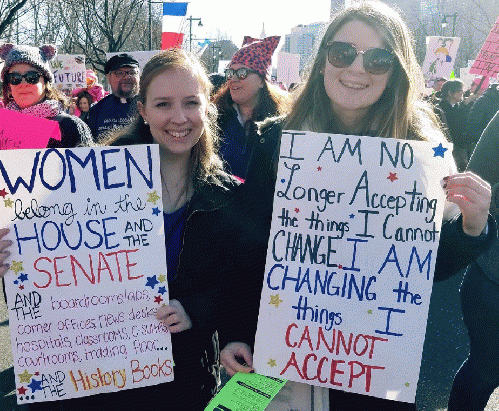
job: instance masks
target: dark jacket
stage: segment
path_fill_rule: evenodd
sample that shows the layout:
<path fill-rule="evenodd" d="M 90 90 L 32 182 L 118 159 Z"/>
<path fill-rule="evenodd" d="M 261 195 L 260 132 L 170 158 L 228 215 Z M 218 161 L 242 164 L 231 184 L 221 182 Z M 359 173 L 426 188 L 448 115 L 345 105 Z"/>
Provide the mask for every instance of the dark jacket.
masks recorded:
<path fill-rule="evenodd" d="M 499 112 L 492 119 L 484 131 L 469 162 L 467 169 L 477 174 L 489 183 L 492 187 L 492 199 L 490 209 L 492 215 L 497 221 L 499 218 L 499 165 L 497 160 L 499 153 Z M 499 284 L 499 241 L 497 238 L 490 248 L 478 257 L 476 263 L 471 264 L 468 270 L 479 270 L 492 281 Z"/>
<path fill-rule="evenodd" d="M 466 137 L 467 118 L 472 105 L 473 104 L 465 104 L 463 101 L 452 106 L 446 99 L 441 99 L 437 106 L 446 116 L 440 117 L 441 121 L 447 126 L 448 136 L 451 142 L 457 147 L 469 150 L 473 150 L 474 142 L 468 141 Z M 435 112 L 439 115 L 438 111 Z"/>
<path fill-rule="evenodd" d="M 221 112 L 218 119 L 218 125 L 220 132 L 220 155 L 224 161 L 226 169 L 232 174 L 245 180 L 249 162 L 255 143 L 257 136 L 256 124 L 249 119 L 244 126 L 239 122 L 236 110 L 232 107 L 229 109 Z"/>
<path fill-rule="evenodd" d="M 88 113 L 87 121 L 93 137 L 96 142 L 105 134 L 114 129 L 123 127 L 129 124 L 137 114 L 137 106 L 138 96 L 128 99 L 126 103 L 122 103 L 120 98 L 112 94 L 110 94 L 91 106 Z"/>
<path fill-rule="evenodd" d="M 474 147 L 480 138 L 481 135 L 489 122 L 494 116 L 499 109 L 499 94 L 498 85 L 494 84 L 489 87 L 474 103 L 470 110 L 468 117 L 467 134 L 467 139 L 472 147 Z"/>
<path fill-rule="evenodd" d="M 53 139 L 49 140 L 47 148 L 71 148 L 79 146 L 88 146 L 92 140 L 92 136 L 88 127 L 80 118 L 62 112 L 50 119 L 58 122 L 61 133 L 61 140 L 59 141 Z"/>

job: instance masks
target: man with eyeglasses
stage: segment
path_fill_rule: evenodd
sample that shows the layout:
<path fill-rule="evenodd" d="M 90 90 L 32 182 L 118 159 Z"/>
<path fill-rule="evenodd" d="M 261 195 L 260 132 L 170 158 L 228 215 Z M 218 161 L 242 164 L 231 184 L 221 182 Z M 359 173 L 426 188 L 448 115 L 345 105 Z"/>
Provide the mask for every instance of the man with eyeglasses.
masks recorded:
<path fill-rule="evenodd" d="M 90 128 L 95 141 L 99 141 L 107 133 L 112 130 L 126 126 L 131 122 L 137 113 L 137 106 L 139 75 L 139 65 L 137 60 L 128 54 L 124 53 L 114 56 L 106 62 L 104 69 L 109 84 L 111 88 L 112 93 L 101 100 L 90 108 L 87 122 Z"/>

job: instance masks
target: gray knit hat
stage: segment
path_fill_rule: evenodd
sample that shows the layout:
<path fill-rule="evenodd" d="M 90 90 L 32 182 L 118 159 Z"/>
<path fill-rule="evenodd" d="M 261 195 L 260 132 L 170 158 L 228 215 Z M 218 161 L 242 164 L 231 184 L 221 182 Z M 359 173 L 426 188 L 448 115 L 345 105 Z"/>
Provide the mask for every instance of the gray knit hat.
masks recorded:
<path fill-rule="evenodd" d="M 48 62 L 56 56 L 57 52 L 57 47 L 54 45 L 43 45 L 38 48 L 29 46 L 17 45 L 9 43 L 0 44 L 0 58 L 4 60 L 4 66 L 0 74 L 0 78 L 3 83 L 5 75 L 13 65 L 20 63 L 26 63 L 40 70 L 45 77 L 49 79 L 50 83 L 54 81 L 54 77 Z"/>

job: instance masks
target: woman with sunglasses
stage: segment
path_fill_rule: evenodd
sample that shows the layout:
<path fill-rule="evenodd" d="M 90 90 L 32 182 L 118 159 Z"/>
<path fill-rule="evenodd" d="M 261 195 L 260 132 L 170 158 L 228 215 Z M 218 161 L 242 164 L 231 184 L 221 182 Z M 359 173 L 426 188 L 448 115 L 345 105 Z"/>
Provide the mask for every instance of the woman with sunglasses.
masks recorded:
<path fill-rule="evenodd" d="M 244 179 L 246 175 L 248 163 L 255 143 L 256 135 L 256 122 L 272 116 L 283 114 L 287 111 L 288 99 L 287 94 L 267 81 L 272 55 L 279 42 L 280 36 L 269 37 L 261 40 L 245 36 L 243 43 L 243 47 L 234 54 L 225 75 L 227 82 L 214 97 L 214 101 L 219 111 L 218 123 L 221 135 L 220 154 L 224 161 L 227 169 L 234 175 Z"/>
<path fill-rule="evenodd" d="M 348 7 L 335 15 L 324 36 L 308 77 L 287 118 L 273 119 L 261 125 L 259 139 L 253 155 L 244 187 L 250 204 L 254 207 L 254 227 L 261 230 L 262 241 L 268 240 L 280 139 L 282 129 L 311 131 L 323 133 L 374 136 L 437 142 L 444 142 L 444 136 L 430 106 L 423 102 L 419 93 L 423 78 L 412 49 L 410 35 L 407 27 L 397 12 L 381 2 L 362 2 Z M 488 235 L 482 234 L 487 226 L 495 224 L 488 217 L 490 185 L 471 173 L 449 175 L 446 179 L 447 199 L 461 208 L 461 216 L 454 214 L 446 206 L 445 221 L 442 227 L 440 245 L 434 277 L 439 280 L 451 275 L 474 259 L 494 238 L 492 226 Z M 258 315 L 263 272 L 259 278 L 241 278 L 239 292 L 235 294 L 244 311 L 232 311 L 234 327 L 229 335 L 221 335 L 221 360 L 229 375 L 239 372 L 253 372 L 251 348 L 253 344 Z M 331 389 L 329 393 L 330 410 L 415 410 L 415 405 L 370 397 Z"/>
<path fill-rule="evenodd" d="M 3 97 L 6 109 L 18 111 L 26 114 L 57 121 L 61 132 L 61 141 L 51 139 L 47 147 L 60 147 L 69 148 L 88 143 L 91 139 L 90 130 L 84 122 L 75 116 L 68 115 L 64 111 L 66 100 L 53 86 L 54 77 L 48 62 L 55 57 L 57 50 L 54 45 L 44 45 L 39 48 L 12 44 L 0 44 L 0 58 L 5 61 L 0 76 L 3 83 Z"/>

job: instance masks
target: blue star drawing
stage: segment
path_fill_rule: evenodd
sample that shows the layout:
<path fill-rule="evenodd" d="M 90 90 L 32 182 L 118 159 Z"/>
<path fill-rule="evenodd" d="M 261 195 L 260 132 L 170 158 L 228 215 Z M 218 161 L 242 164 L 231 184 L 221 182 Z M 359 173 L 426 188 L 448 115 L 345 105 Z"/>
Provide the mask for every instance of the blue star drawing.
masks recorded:
<path fill-rule="evenodd" d="M 437 147 L 432 148 L 434 151 L 434 157 L 440 156 L 440 157 L 444 158 L 444 154 L 448 149 L 443 147 L 441 142 Z"/>
<path fill-rule="evenodd" d="M 158 293 L 162 294 L 162 295 L 166 293 L 166 287 L 163 286 L 158 288 Z"/>
<path fill-rule="evenodd" d="M 285 183 L 286 180 L 284 179 L 279 180 L 282 182 L 280 183 Z"/>
<path fill-rule="evenodd" d="M 160 214 L 160 211 L 158 207 L 154 207 L 152 210 L 152 214 L 156 216 Z"/>
<path fill-rule="evenodd" d="M 43 381 L 39 381 L 35 379 L 32 379 L 30 384 L 28 384 L 28 387 L 31 388 L 32 392 L 34 393 L 38 390 L 42 390 L 41 383 Z"/>
<path fill-rule="evenodd" d="M 351 219 L 352 219 L 356 216 L 354 214 L 350 214 L 349 217 Z"/>
<path fill-rule="evenodd" d="M 17 285 L 19 282 L 18 280 L 15 280 L 14 283 L 15 284 Z"/>
<path fill-rule="evenodd" d="M 24 273 L 21 273 L 19 277 L 18 278 L 19 281 L 23 282 L 28 280 L 28 275 Z"/>
<path fill-rule="evenodd" d="M 146 286 L 150 286 L 153 290 L 155 286 L 155 285 L 159 283 L 156 278 L 156 275 L 155 275 L 151 277 L 147 277 L 147 279 Z"/>

